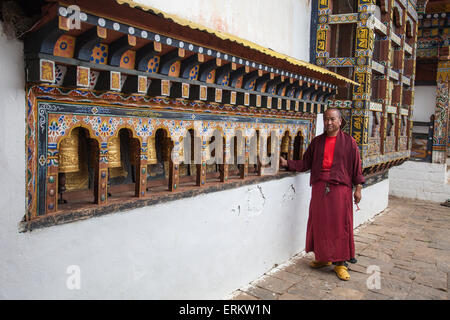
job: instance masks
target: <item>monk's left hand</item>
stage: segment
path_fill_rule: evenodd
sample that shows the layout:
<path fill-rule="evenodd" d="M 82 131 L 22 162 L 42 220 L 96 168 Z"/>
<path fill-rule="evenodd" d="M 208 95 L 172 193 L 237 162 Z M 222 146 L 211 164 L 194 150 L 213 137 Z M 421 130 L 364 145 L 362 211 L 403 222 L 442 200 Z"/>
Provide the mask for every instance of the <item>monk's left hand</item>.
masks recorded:
<path fill-rule="evenodd" d="M 360 201 L 362 197 L 361 192 L 361 188 L 357 187 L 355 190 L 354 195 L 354 200 L 357 205 Z"/>

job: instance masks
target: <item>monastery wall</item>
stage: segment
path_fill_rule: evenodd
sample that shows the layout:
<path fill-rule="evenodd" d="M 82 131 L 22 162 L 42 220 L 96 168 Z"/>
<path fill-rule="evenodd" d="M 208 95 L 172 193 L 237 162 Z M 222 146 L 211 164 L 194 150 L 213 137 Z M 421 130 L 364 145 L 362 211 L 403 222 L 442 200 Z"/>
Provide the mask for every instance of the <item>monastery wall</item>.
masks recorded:
<path fill-rule="evenodd" d="M 0 164 L 1 172 L 0 197 L 0 242 L 0 298 L 7 299 L 220 299 L 298 253 L 304 249 L 310 192 L 308 173 L 220 192 L 205 194 L 191 198 L 166 203 L 23 233 L 19 233 L 19 224 L 25 213 L 25 124 L 26 112 L 23 43 L 16 40 L 8 40 L 0 30 L 0 85 L 2 104 L 0 111 Z M 291 1 L 296 9 L 292 24 L 272 21 L 277 31 L 269 32 L 255 27 L 247 31 L 255 36 L 259 32 L 266 43 L 259 43 L 280 51 L 281 43 L 297 43 L 286 52 L 304 60 L 308 58 L 308 40 L 296 41 L 309 36 L 309 10 L 301 10 L 300 1 Z M 356 226 L 383 210 L 387 205 L 388 179 L 363 189 L 363 199 L 354 220 Z M 280 20 L 275 3 L 273 8 L 265 8 L 270 16 Z M 289 24 L 290 38 L 284 37 L 287 33 L 279 32 Z M 323 128 L 320 114 L 317 129 L 320 134 Z M 252 2 L 251 9 L 258 11 L 260 6 Z M 265 19 L 259 17 L 259 24 L 263 26 Z M 227 21 L 231 26 L 240 21 Z"/>
<path fill-rule="evenodd" d="M 277 1 L 267 0 L 245 1 L 237 0 L 220 1 L 198 0 L 185 1 L 181 0 L 135 0 L 136 3 L 156 8 L 169 14 L 173 14 L 212 29 L 228 33 L 298 59 L 309 62 L 311 0 L 283 0 L 282 5 Z"/>
<path fill-rule="evenodd" d="M 404 164 L 390 169 L 389 173 L 390 189 L 389 191 L 390 195 L 407 198 L 425 200 L 437 202 L 443 202 L 450 198 L 450 185 L 448 182 L 448 178 L 446 175 L 446 164 L 427 163 L 423 162 L 406 161 Z"/>

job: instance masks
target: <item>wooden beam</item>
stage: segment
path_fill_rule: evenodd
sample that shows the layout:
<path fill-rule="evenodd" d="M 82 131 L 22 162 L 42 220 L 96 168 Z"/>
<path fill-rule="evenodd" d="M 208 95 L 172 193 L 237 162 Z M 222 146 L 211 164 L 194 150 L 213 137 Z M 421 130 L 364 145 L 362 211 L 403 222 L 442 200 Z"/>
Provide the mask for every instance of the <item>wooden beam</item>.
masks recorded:
<path fill-rule="evenodd" d="M 238 79 L 246 73 L 245 67 L 241 67 L 237 69 L 237 70 L 230 73 L 230 86 L 235 87 L 236 87 L 236 82 L 237 84 Z"/>
<path fill-rule="evenodd" d="M 259 75 L 258 74 L 258 70 L 256 70 L 244 75 L 243 79 L 243 83 L 242 88 L 246 90 L 247 90 L 251 89 L 249 87 L 252 82 L 256 79 L 257 79 Z M 255 86 L 253 89 L 254 91 L 256 87 L 256 83 Z"/>
<path fill-rule="evenodd" d="M 267 82 L 271 80 L 271 74 L 269 73 L 267 73 L 263 75 L 256 80 L 256 87 L 255 91 L 262 92 L 262 90 L 264 86 Z"/>
<path fill-rule="evenodd" d="M 108 64 L 116 67 L 120 66 L 121 58 L 124 53 L 128 50 L 132 48 L 136 43 L 132 43 L 130 40 L 130 36 L 126 35 L 122 37 L 113 42 L 109 45 L 109 55 Z"/>
<path fill-rule="evenodd" d="M 181 61 L 180 73 L 180 77 L 184 78 L 185 79 L 189 79 L 190 75 L 190 71 L 197 65 L 199 64 L 199 58 L 197 54 L 195 54 Z"/>
<path fill-rule="evenodd" d="M 168 75 L 169 74 L 171 65 L 182 58 L 182 56 L 180 56 L 180 49 L 175 48 L 175 49 L 170 51 L 162 56 L 161 55 L 160 64 L 160 73 L 164 75 Z"/>
<path fill-rule="evenodd" d="M 226 77 L 228 77 L 228 84 L 230 83 L 229 80 L 230 73 L 232 69 L 232 65 L 231 62 L 220 67 L 216 70 L 216 84 L 221 85 Z"/>
<path fill-rule="evenodd" d="M 198 80 L 204 82 L 206 82 L 208 75 L 211 71 L 217 68 L 221 63 L 220 59 L 213 59 L 201 64 L 199 70 L 199 75 Z"/>
<path fill-rule="evenodd" d="M 275 89 L 275 95 L 276 93 L 276 86 L 280 83 L 282 82 L 281 77 L 282 76 L 277 76 L 272 80 L 270 80 L 267 84 L 266 94 L 267 93 L 269 93 Z"/>
<path fill-rule="evenodd" d="M 86 61 L 90 61 L 91 54 L 94 47 L 101 42 L 102 38 L 99 37 L 96 26 L 77 37 L 76 41 L 74 57 L 80 60 Z"/>
<path fill-rule="evenodd" d="M 24 41 L 24 51 L 26 54 L 31 53 L 44 53 L 53 55 L 53 52 L 55 44 L 61 35 L 63 35 L 66 31 L 59 28 L 59 21 L 57 17 L 39 29 L 31 33 L 26 33 Z"/>
<path fill-rule="evenodd" d="M 136 62 L 137 70 L 145 72 L 147 71 L 149 62 L 153 57 L 158 55 L 158 52 L 154 50 L 154 46 L 153 42 L 150 42 L 139 49 L 137 50 L 136 55 Z"/>
<path fill-rule="evenodd" d="M 277 85 L 276 92 L 277 95 L 282 96 L 286 96 L 286 92 L 285 90 L 286 88 L 289 83 L 288 78 L 285 78 L 281 83 Z"/>

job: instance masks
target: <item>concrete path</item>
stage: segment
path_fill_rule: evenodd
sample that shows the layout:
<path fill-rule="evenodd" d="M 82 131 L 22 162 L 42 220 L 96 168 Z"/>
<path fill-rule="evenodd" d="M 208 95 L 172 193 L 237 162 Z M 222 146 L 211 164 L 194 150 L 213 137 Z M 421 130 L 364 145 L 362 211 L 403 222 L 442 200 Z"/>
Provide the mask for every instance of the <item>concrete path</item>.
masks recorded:
<path fill-rule="evenodd" d="M 343 281 L 337 278 L 332 266 L 319 269 L 312 269 L 307 265 L 314 257 L 313 253 L 297 255 L 284 264 L 273 269 L 244 288 L 236 290 L 231 296 L 233 300 L 261 300 L 348 299 L 428 299 L 448 300 L 450 285 L 450 208 L 431 202 L 410 200 L 391 197 L 388 208 L 373 219 L 355 230 L 356 264 L 349 263 L 350 281 Z"/>

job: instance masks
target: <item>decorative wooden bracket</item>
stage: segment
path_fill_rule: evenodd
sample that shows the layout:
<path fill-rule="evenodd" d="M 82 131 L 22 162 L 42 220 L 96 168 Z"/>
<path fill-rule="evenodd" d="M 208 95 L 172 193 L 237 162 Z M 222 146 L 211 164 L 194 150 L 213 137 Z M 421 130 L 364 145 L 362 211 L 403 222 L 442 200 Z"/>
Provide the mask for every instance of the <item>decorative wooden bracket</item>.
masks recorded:
<path fill-rule="evenodd" d="M 250 89 L 250 85 L 253 81 L 259 77 L 259 73 L 258 70 L 256 70 L 244 75 L 243 79 L 243 83 L 242 88 L 246 90 L 248 90 Z M 254 91 L 255 89 L 256 85 L 253 89 Z"/>
<path fill-rule="evenodd" d="M 171 65 L 175 62 L 179 60 L 183 57 L 180 51 L 182 49 L 174 49 L 167 53 L 162 56 L 161 55 L 160 66 L 160 74 L 167 75 L 169 74 Z"/>
<path fill-rule="evenodd" d="M 159 55 L 157 54 L 159 53 L 154 50 L 154 46 L 153 42 L 150 42 L 139 49 L 137 50 L 136 55 L 136 62 L 137 70 L 145 72 L 147 71 L 149 61 L 155 56 Z"/>
<path fill-rule="evenodd" d="M 133 36 L 127 35 L 122 37 L 110 44 L 109 49 L 109 65 L 117 67 L 120 66 L 121 58 L 124 53 L 131 48 L 136 45 L 136 38 Z"/>

